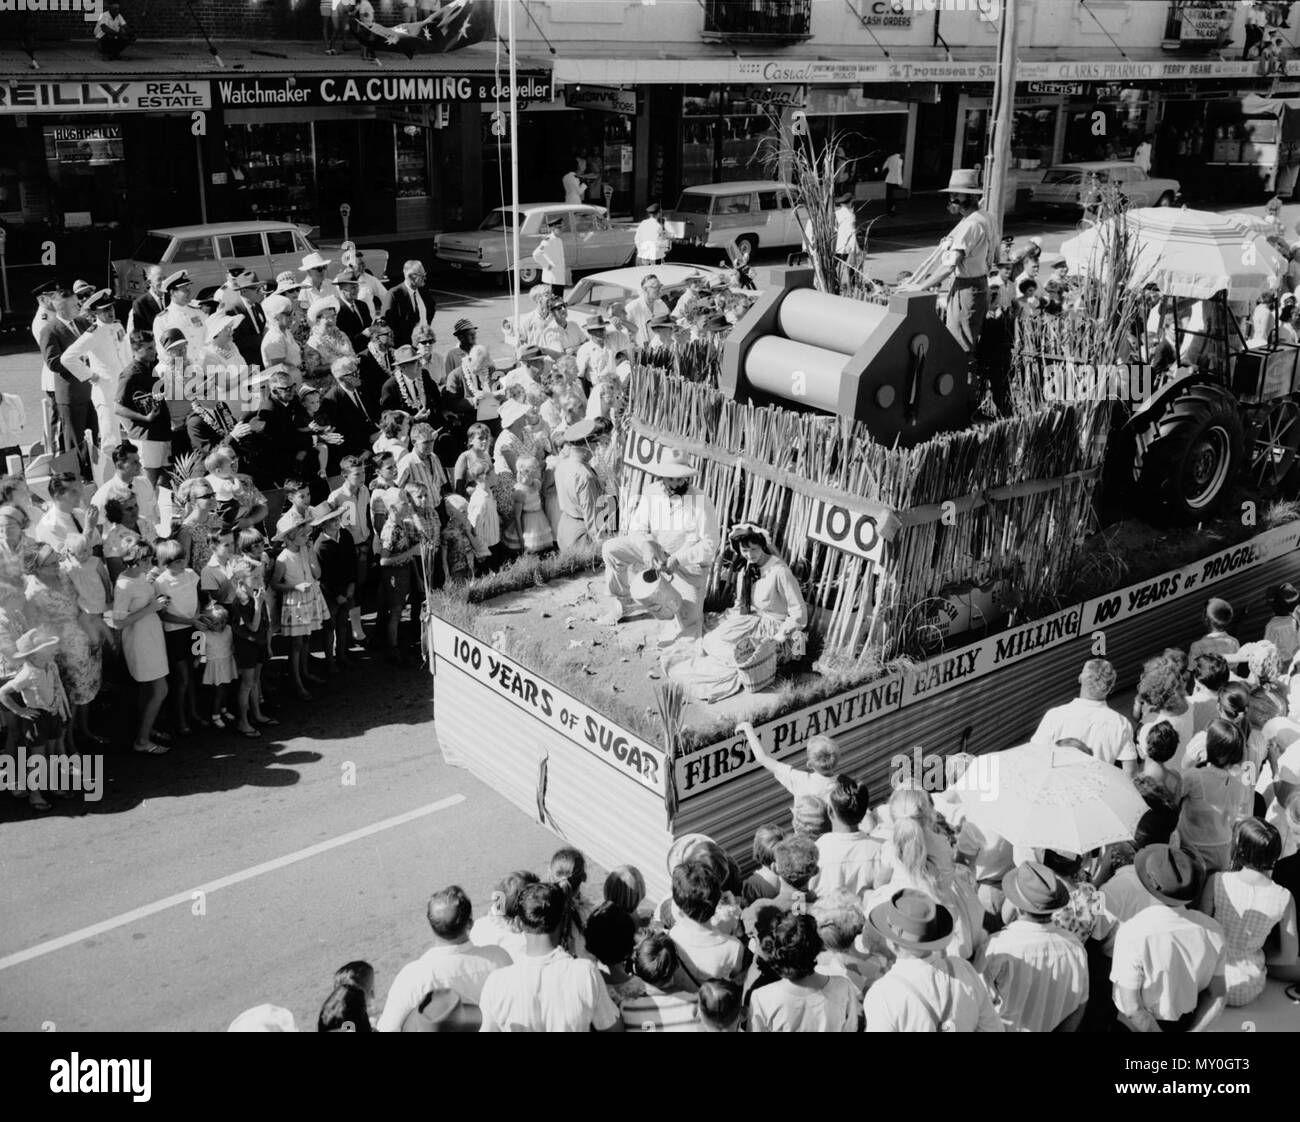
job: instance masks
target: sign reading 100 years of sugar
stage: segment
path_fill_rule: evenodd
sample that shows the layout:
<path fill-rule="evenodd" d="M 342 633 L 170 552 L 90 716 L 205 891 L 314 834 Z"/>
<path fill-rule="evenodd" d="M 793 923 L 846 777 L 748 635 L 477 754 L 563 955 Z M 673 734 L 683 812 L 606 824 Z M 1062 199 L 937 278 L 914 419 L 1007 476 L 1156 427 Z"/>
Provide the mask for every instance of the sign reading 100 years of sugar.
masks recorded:
<path fill-rule="evenodd" d="M 664 752 L 606 720 L 601 714 L 468 634 L 442 621 L 434 629 L 435 657 L 484 684 L 528 714 L 648 789 L 662 794 L 665 772 Z"/>

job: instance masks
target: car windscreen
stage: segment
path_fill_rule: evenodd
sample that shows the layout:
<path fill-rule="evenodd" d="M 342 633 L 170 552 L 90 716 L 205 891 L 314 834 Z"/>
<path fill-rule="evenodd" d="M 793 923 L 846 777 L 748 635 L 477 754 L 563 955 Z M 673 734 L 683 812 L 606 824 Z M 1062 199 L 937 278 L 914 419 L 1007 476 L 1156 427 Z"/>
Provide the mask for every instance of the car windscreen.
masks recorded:
<path fill-rule="evenodd" d="M 490 212 L 482 221 L 478 229 L 485 230 L 491 230 L 514 226 L 515 220 L 515 211 L 499 209 Z"/>
<path fill-rule="evenodd" d="M 1044 176 L 1042 182 L 1046 184 L 1076 184 L 1082 182 L 1082 173 L 1076 169 L 1049 169 Z"/>
<path fill-rule="evenodd" d="M 712 196 L 694 193 L 687 191 L 682 193 L 675 208 L 677 212 L 695 214 L 709 214 Z"/>
<path fill-rule="evenodd" d="M 132 260 L 149 264 L 155 264 L 160 263 L 172 240 L 170 237 L 156 234 L 146 234 L 138 244 L 130 256 Z"/>

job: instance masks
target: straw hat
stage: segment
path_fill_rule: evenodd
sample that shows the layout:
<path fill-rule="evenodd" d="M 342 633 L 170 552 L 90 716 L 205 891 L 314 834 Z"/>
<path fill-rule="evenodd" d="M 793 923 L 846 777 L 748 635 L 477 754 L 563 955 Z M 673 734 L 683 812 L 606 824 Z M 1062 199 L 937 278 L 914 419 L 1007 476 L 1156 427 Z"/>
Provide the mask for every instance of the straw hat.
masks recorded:
<path fill-rule="evenodd" d="M 326 310 L 333 309 L 336 313 L 340 307 L 337 297 L 331 295 L 317 298 L 310 304 L 307 315 L 308 323 L 315 324 Z"/>
<path fill-rule="evenodd" d="M 692 477 L 696 474 L 696 468 L 691 464 L 689 454 L 682 449 L 672 448 L 665 448 L 663 454 L 656 463 L 650 465 L 645 469 L 648 473 L 661 478 L 677 479 Z"/>
<path fill-rule="evenodd" d="M 331 506 L 327 503 L 309 507 L 312 527 L 318 527 L 333 520 L 342 518 L 348 509 L 341 506 L 336 508 Z"/>
<path fill-rule="evenodd" d="M 295 508 L 291 508 L 281 515 L 276 525 L 274 539 L 282 541 L 295 531 L 300 528 L 311 524 L 310 520 Z"/>
<path fill-rule="evenodd" d="M 206 321 L 206 337 L 209 342 L 213 340 L 223 331 L 229 329 L 234 330 L 246 318 L 241 314 L 235 314 L 219 310 Z"/>
<path fill-rule="evenodd" d="M 937 949 L 947 944 L 953 936 L 954 925 L 951 913 L 924 893 L 913 889 L 902 889 L 892 895 L 889 900 L 872 909 L 868 917 L 868 924 L 886 941 L 914 950 L 924 951 Z"/>
<path fill-rule="evenodd" d="M 978 182 L 978 172 L 968 169 L 959 169 L 951 172 L 949 184 L 942 191 L 950 194 L 981 195 L 985 192 Z"/>
<path fill-rule="evenodd" d="M 263 311 L 269 321 L 279 316 L 292 311 L 294 305 L 288 297 L 277 292 L 264 300 L 262 305 Z"/>
<path fill-rule="evenodd" d="M 276 276 L 274 294 L 280 295 L 301 290 L 303 283 L 290 271 L 283 271 Z"/>
<path fill-rule="evenodd" d="M 324 268 L 328 266 L 332 263 L 332 259 L 326 259 L 318 252 L 314 252 L 303 258 L 299 271 L 304 272 L 318 268 Z"/>
<path fill-rule="evenodd" d="M 59 642 L 58 637 L 50 634 L 42 628 L 33 628 L 22 634 L 16 642 L 13 652 L 13 657 L 23 659 L 57 646 Z"/>

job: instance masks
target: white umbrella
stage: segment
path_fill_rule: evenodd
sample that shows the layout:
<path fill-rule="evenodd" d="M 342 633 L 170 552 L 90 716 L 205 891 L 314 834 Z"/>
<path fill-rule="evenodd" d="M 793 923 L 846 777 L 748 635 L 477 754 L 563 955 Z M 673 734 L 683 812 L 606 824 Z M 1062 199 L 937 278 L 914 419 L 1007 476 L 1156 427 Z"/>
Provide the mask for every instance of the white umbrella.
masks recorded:
<path fill-rule="evenodd" d="M 1117 231 L 1116 222 L 1122 220 L 1135 251 L 1133 285 L 1156 284 L 1164 295 L 1205 300 L 1226 289 L 1231 301 L 1250 301 L 1276 286 L 1276 279 L 1286 268 L 1286 260 L 1262 233 L 1254 231 L 1233 216 L 1186 209 L 1158 208 L 1136 208 L 1064 242 L 1061 249 L 1071 273 L 1093 275 L 1104 272 Z"/>
<path fill-rule="evenodd" d="M 1147 806 L 1123 772 L 1073 748 L 1032 744 L 978 758 L 955 785 L 960 802 L 976 825 L 1005 837 L 1015 845 L 1081 854 L 1111 843 L 1132 839 L 1136 825 Z"/>

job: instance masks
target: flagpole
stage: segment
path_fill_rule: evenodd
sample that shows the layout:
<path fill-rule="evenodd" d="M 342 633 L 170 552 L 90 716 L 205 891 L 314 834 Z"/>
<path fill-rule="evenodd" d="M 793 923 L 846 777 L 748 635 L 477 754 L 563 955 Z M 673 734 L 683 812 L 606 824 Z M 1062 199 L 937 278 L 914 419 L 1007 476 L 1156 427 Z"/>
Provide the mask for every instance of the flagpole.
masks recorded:
<path fill-rule="evenodd" d="M 520 242 L 518 206 L 519 202 L 519 142 L 517 100 L 518 91 L 515 34 L 515 3 L 507 0 L 508 26 L 509 82 L 510 110 L 509 123 L 511 162 L 512 250 L 515 265 L 511 282 L 512 304 L 517 336 L 520 309 Z"/>
<path fill-rule="evenodd" d="M 1002 0 L 1000 36 L 998 47 L 998 68 L 993 100 L 995 117 L 989 136 L 985 162 L 985 198 L 988 215 L 994 231 L 993 249 L 1000 239 L 1005 212 L 1009 165 L 1011 156 L 1011 136 L 1015 96 L 1017 33 L 1017 0 Z"/>

